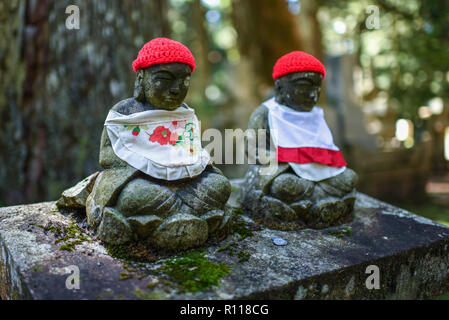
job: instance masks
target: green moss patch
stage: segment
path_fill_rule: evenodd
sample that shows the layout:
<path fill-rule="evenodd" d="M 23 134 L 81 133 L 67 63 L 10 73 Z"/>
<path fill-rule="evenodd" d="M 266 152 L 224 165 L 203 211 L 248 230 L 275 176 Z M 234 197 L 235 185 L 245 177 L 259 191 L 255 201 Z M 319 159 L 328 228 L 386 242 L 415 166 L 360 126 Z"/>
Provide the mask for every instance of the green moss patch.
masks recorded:
<path fill-rule="evenodd" d="M 152 248 L 150 244 L 143 241 L 133 242 L 125 244 L 116 245 L 110 244 L 105 244 L 106 252 L 112 257 L 128 261 L 137 262 L 153 262 L 165 257 L 167 257 L 167 254 L 158 251 Z"/>
<path fill-rule="evenodd" d="M 74 250 L 76 245 L 80 244 L 86 241 L 90 243 L 90 240 L 83 232 L 78 226 L 75 222 L 73 222 L 63 229 L 62 237 L 56 240 L 55 239 L 55 244 L 57 244 L 62 242 L 63 243 L 60 247 L 59 249 L 61 250 L 65 250 L 70 252 Z"/>
<path fill-rule="evenodd" d="M 338 238 L 342 238 L 351 236 L 352 230 L 352 228 L 350 227 L 344 227 L 343 229 L 331 230 L 328 231 L 329 234 L 334 236 Z"/>
<path fill-rule="evenodd" d="M 260 225 L 257 225 L 253 223 L 249 223 L 244 220 L 241 216 L 243 213 L 242 209 L 238 208 L 234 210 L 234 217 L 231 226 L 231 233 L 236 233 L 240 236 L 238 240 L 239 241 L 241 241 L 245 239 L 254 235 L 254 231 L 259 231 L 263 229 Z"/>
<path fill-rule="evenodd" d="M 234 256 L 235 254 L 235 248 L 239 245 L 235 242 L 231 242 L 231 243 L 224 247 L 218 249 L 217 252 L 227 252 L 230 256 Z"/>
<path fill-rule="evenodd" d="M 42 229 L 47 232 L 50 232 L 55 234 L 55 236 L 59 236 L 62 232 L 61 228 L 55 226 L 51 224 L 49 224 L 45 226 L 41 225 L 36 225 L 36 227 L 38 227 Z"/>
<path fill-rule="evenodd" d="M 39 265 L 37 266 L 36 266 L 32 268 L 31 267 L 31 272 L 42 272 L 44 270 L 44 266 L 40 265 Z"/>
<path fill-rule="evenodd" d="M 218 249 L 217 252 L 226 252 L 229 256 L 233 256 L 237 255 L 238 259 L 239 259 L 238 262 L 244 262 L 248 261 L 251 255 L 251 254 L 247 252 L 242 250 L 238 251 L 236 250 L 238 246 L 238 243 L 234 242 L 231 242 L 226 246 Z"/>
<path fill-rule="evenodd" d="M 239 259 L 239 263 L 248 261 L 251 255 L 251 254 L 245 251 L 239 251 L 237 255 Z"/>
<path fill-rule="evenodd" d="M 163 300 L 167 299 L 166 295 L 163 291 L 159 290 L 154 290 L 151 292 L 147 292 L 138 288 L 133 291 L 134 296 L 135 296 L 140 299 L 145 300 Z"/>
<path fill-rule="evenodd" d="M 191 252 L 181 256 L 167 260 L 158 270 L 162 274 L 167 276 L 172 282 L 176 283 L 180 292 L 195 292 L 205 290 L 215 285 L 219 285 L 221 279 L 230 272 L 230 267 L 223 263 L 216 263 L 206 258 L 204 252 Z"/>
<path fill-rule="evenodd" d="M 64 226 L 62 227 L 51 224 L 45 226 L 37 225 L 39 227 L 45 230 L 54 234 L 57 239 L 54 242 L 54 244 L 61 244 L 59 250 L 71 252 L 75 250 L 76 245 L 78 245 L 84 242 L 91 242 L 91 241 L 82 230 L 75 222 L 71 222 L 68 226 Z"/>

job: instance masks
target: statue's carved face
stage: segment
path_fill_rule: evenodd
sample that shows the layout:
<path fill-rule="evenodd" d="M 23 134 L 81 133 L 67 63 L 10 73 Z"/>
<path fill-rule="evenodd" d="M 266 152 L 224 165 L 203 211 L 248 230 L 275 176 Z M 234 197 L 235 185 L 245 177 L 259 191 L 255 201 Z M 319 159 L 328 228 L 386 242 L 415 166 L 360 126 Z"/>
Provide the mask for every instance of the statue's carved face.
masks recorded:
<path fill-rule="evenodd" d="M 311 111 L 318 101 L 322 79 L 322 74 L 315 72 L 295 72 L 283 76 L 275 80 L 275 100 L 279 103 L 287 106 L 298 111 Z"/>
<path fill-rule="evenodd" d="M 190 83 L 191 68 L 189 65 L 182 63 L 169 63 L 167 64 L 162 64 L 154 65 L 139 71 L 137 76 L 143 91 L 145 100 L 151 104 L 155 109 L 174 110 L 179 107 L 184 100 L 188 91 Z"/>

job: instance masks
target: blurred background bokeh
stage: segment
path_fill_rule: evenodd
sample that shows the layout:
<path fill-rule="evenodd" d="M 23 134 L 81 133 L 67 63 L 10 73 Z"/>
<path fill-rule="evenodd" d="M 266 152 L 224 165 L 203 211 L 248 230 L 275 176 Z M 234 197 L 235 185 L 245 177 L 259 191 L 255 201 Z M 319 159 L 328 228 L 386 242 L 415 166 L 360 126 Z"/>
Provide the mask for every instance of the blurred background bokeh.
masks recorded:
<path fill-rule="evenodd" d="M 389 0 L 335 1 L 325 0 L 102 0 L 97 1 L 35 0 L 0 0 L 0 206 L 57 199 L 62 191 L 99 169 L 98 156 L 101 130 L 108 111 L 115 103 L 132 95 L 134 79 L 131 63 L 144 43 L 155 37 L 164 36 L 180 41 L 189 47 L 196 58 L 197 68 L 192 77 L 187 103 L 195 108 L 204 128 L 245 128 L 251 112 L 272 94 L 271 68 L 278 57 L 292 50 L 302 50 L 312 54 L 324 62 L 327 74 L 319 104 L 323 108 L 337 144 L 341 147 L 349 165 L 360 174 L 359 190 L 449 225 L 449 1 Z M 73 4 L 79 7 L 79 29 L 68 29 L 66 8 Z M 244 175 L 245 166 L 220 165 L 230 179 Z"/>

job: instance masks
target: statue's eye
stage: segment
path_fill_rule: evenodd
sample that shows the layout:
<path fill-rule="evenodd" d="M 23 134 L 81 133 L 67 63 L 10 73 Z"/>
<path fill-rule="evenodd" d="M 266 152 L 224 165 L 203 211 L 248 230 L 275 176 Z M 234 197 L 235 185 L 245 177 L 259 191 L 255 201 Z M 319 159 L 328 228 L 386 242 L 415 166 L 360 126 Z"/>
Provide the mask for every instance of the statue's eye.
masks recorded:
<path fill-rule="evenodd" d="M 167 81 L 171 81 L 172 79 L 166 76 L 158 76 L 157 75 L 156 80 Z"/>
<path fill-rule="evenodd" d="M 172 81 L 173 79 L 173 77 L 169 72 L 161 71 L 154 74 L 154 78 L 155 80 L 166 81 Z"/>
<path fill-rule="evenodd" d="M 296 86 L 300 86 L 306 88 L 313 86 L 311 85 L 313 84 L 309 81 L 302 79 L 298 79 L 291 82 Z"/>

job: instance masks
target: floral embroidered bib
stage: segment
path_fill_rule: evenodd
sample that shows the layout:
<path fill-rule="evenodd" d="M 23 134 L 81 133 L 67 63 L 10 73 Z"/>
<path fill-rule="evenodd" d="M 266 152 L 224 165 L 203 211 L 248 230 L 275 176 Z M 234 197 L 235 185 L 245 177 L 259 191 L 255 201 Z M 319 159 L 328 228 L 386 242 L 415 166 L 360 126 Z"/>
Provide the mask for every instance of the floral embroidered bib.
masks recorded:
<path fill-rule="evenodd" d="M 155 178 L 166 180 L 175 180 L 195 177 L 202 173 L 210 161 L 210 155 L 201 146 L 199 122 L 192 108 L 182 106 L 173 111 L 159 110 L 150 110 L 126 115 L 110 110 L 105 122 L 106 129 L 114 152 L 118 157 L 133 167 Z"/>

